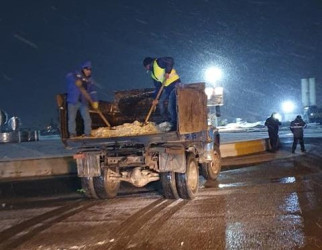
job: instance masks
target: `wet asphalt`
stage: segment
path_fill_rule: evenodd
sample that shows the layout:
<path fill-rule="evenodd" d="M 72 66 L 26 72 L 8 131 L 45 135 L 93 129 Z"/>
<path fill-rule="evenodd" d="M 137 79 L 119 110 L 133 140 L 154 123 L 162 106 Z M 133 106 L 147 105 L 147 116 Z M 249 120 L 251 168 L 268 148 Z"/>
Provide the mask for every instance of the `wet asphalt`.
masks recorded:
<path fill-rule="evenodd" d="M 307 152 L 290 154 L 290 144 L 286 144 L 275 154 L 267 152 L 259 155 L 248 156 L 241 159 L 227 159 L 226 164 L 217 181 L 207 182 L 200 177 L 200 191 L 194 200 L 164 200 L 156 186 L 151 185 L 144 189 L 134 189 L 124 186 L 118 197 L 110 200 L 96 201 L 86 199 L 77 190 L 80 186 L 76 178 L 72 177 L 65 185 L 66 179 L 60 183 L 61 187 L 54 181 L 43 180 L 42 185 L 30 181 L 30 186 L 25 186 L 25 190 L 34 190 L 33 184 L 40 193 L 24 197 L 22 187 L 17 196 L 2 196 L 0 214 L 0 249 L 322 249 L 322 146 L 321 139 L 306 140 Z"/>

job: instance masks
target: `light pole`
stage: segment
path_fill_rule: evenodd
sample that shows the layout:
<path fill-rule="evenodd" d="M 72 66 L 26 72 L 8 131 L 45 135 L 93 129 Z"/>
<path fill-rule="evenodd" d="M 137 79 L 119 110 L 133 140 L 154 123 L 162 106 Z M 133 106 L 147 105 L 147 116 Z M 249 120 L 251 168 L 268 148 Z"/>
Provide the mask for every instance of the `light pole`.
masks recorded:
<path fill-rule="evenodd" d="M 212 66 L 212 67 L 207 68 L 205 71 L 205 77 L 206 85 L 205 92 L 207 96 L 208 116 L 208 125 L 214 124 L 216 127 L 218 124 L 217 117 L 221 116 L 220 115 L 220 108 L 223 104 L 223 87 L 217 86 L 216 86 L 218 82 L 222 79 L 222 73 L 221 69 Z"/>

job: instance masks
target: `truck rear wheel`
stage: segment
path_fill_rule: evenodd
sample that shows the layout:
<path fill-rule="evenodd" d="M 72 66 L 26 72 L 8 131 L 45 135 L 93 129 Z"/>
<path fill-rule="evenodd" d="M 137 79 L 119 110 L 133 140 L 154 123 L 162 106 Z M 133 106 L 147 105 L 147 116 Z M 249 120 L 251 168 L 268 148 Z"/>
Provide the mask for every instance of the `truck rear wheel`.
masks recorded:
<path fill-rule="evenodd" d="M 162 172 L 164 173 L 160 173 L 160 179 L 163 191 L 165 198 L 170 199 L 178 199 L 180 198 L 176 187 L 175 173 L 173 172 Z"/>
<path fill-rule="evenodd" d="M 94 188 L 93 177 L 82 177 L 81 179 L 81 183 L 83 191 L 86 197 L 96 199 L 98 199 L 98 197 L 96 193 Z"/>
<path fill-rule="evenodd" d="M 94 177 L 93 180 L 95 190 L 98 197 L 102 199 L 107 199 L 116 197 L 120 186 L 120 181 L 115 180 L 110 178 L 110 175 L 112 171 L 113 170 L 107 169 L 106 168 L 102 170 L 102 175 L 98 177 Z"/>
<path fill-rule="evenodd" d="M 186 165 L 186 172 L 184 173 L 176 173 L 176 181 L 178 192 L 180 197 L 184 199 L 193 199 L 197 193 L 198 192 L 199 180 L 199 170 L 197 162 L 194 154 L 188 152 L 187 156 Z"/>
<path fill-rule="evenodd" d="M 215 147 L 214 152 L 211 157 L 213 157 L 212 158 L 211 162 L 206 163 L 202 163 L 200 168 L 202 176 L 207 180 L 216 180 L 220 172 L 221 168 L 221 158 L 220 151 L 218 147 Z"/>

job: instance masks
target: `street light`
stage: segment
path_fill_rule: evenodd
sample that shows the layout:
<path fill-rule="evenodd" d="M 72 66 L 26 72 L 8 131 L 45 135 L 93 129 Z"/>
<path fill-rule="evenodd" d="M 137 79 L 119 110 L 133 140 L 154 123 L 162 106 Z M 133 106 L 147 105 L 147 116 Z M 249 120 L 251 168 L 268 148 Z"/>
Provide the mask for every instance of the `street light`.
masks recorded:
<path fill-rule="evenodd" d="M 206 82 L 211 84 L 214 85 L 217 81 L 221 80 L 222 76 L 222 70 L 217 67 L 212 66 L 212 67 L 207 68 L 205 72 L 205 80 Z"/>
<path fill-rule="evenodd" d="M 222 105 L 223 87 L 215 86 L 217 85 L 216 83 L 222 79 L 222 71 L 221 69 L 217 67 L 211 66 L 205 70 L 205 74 L 204 76 L 206 84 L 205 92 L 207 96 L 208 101 L 209 101 L 208 105 L 213 106 Z"/>
<path fill-rule="evenodd" d="M 293 112 L 295 108 L 295 104 L 291 101 L 286 101 L 282 103 L 282 109 L 284 113 L 291 113 Z"/>
<path fill-rule="evenodd" d="M 289 100 L 282 103 L 282 108 L 284 115 L 284 120 L 287 121 L 288 121 L 292 120 L 292 116 L 294 116 L 293 111 L 294 113 L 295 107 L 295 106 L 294 102 L 293 102 Z"/>

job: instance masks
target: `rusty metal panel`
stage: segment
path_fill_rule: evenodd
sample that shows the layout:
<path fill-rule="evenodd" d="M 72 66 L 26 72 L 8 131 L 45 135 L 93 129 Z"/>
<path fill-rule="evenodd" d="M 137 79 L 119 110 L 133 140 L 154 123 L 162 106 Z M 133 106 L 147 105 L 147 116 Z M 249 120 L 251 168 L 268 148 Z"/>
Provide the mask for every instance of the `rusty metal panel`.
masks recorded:
<path fill-rule="evenodd" d="M 59 112 L 60 130 L 62 140 L 64 140 L 68 138 L 69 137 L 68 128 L 68 123 L 67 104 L 67 94 L 58 94 L 57 96 L 56 94 L 56 99 L 58 107 Z"/>
<path fill-rule="evenodd" d="M 177 100 L 178 120 L 179 134 L 186 134 L 190 133 L 199 132 L 203 130 L 207 130 L 207 97 L 205 93 L 205 83 L 196 83 L 192 84 L 186 84 L 177 88 Z"/>
<path fill-rule="evenodd" d="M 112 126 L 117 126 L 126 123 L 131 123 L 135 121 L 139 121 L 143 122 L 152 104 L 153 99 L 153 95 L 154 89 L 150 88 L 144 89 L 138 89 L 119 91 L 114 92 L 114 100 L 112 103 L 100 101 L 99 106 L 102 112 L 106 117 Z M 91 114 L 93 124 L 93 128 L 101 127 L 104 126 L 100 117 L 96 114 Z M 152 115 L 150 121 L 161 122 L 162 119 L 159 112 L 158 107 Z"/>
<path fill-rule="evenodd" d="M 117 104 L 120 114 L 124 117 L 131 118 L 129 119 L 133 121 L 138 120 L 140 121 L 145 119 L 144 118 L 148 112 L 151 106 L 153 98 L 154 89 L 148 88 L 144 89 L 137 89 L 118 91 L 114 92 L 114 103 Z"/>
<path fill-rule="evenodd" d="M 114 101 L 115 103 L 119 103 L 122 100 L 129 98 L 136 98 L 141 99 L 152 96 L 154 92 L 154 88 L 147 88 L 143 89 L 134 89 L 126 90 L 114 91 Z"/>

